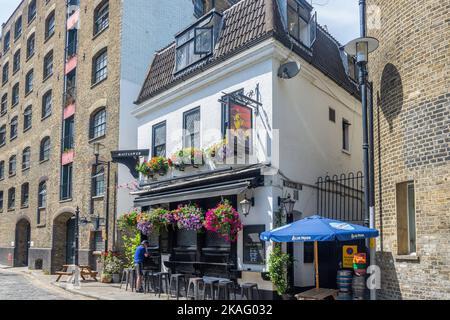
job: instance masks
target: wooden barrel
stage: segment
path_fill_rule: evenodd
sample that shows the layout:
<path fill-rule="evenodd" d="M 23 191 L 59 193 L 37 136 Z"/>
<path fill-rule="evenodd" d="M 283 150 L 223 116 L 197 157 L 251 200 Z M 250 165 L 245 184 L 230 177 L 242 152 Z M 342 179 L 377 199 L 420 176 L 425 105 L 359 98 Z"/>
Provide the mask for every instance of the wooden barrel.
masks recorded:
<path fill-rule="evenodd" d="M 337 288 L 342 292 L 348 292 L 351 290 L 352 284 L 352 271 L 348 270 L 339 270 L 337 273 Z"/>
<path fill-rule="evenodd" d="M 353 275 L 352 286 L 353 297 L 355 301 L 356 300 L 364 299 L 366 292 L 366 278 L 365 276 L 361 276 L 355 275 L 354 277 Z"/>

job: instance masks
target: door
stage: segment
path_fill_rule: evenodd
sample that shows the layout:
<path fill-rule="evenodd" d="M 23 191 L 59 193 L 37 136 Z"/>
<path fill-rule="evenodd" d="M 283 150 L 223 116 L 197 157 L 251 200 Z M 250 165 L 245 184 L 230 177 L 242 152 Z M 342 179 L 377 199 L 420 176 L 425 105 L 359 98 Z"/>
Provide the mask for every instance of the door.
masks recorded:
<path fill-rule="evenodd" d="M 75 243 L 75 219 L 70 219 L 67 221 L 66 236 L 66 264 L 74 264 Z"/>
<path fill-rule="evenodd" d="M 30 238 L 31 232 L 30 223 L 24 219 L 17 223 L 16 228 L 15 254 L 15 267 L 24 267 L 28 266 L 28 254 L 30 246 Z"/>

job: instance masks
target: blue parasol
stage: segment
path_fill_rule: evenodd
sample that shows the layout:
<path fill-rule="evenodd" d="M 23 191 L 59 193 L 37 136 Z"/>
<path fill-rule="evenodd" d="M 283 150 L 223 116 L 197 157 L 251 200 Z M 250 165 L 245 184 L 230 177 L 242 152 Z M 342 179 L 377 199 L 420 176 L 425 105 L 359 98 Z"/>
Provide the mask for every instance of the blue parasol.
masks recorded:
<path fill-rule="evenodd" d="M 265 241 L 284 242 L 304 242 L 327 241 L 344 241 L 355 240 L 378 237 L 379 233 L 377 229 L 372 229 L 358 225 L 352 224 L 337 220 L 334 220 L 315 215 L 281 227 L 273 230 L 261 233 L 260 238 Z"/>
<path fill-rule="evenodd" d="M 262 232 L 259 238 L 264 241 L 285 242 L 314 242 L 314 256 L 316 279 L 316 288 L 319 289 L 318 258 L 318 241 L 343 241 L 356 240 L 370 238 L 375 238 L 379 236 L 378 230 L 365 227 L 337 220 L 333 220 L 316 215 L 295 222 L 270 231 Z"/>

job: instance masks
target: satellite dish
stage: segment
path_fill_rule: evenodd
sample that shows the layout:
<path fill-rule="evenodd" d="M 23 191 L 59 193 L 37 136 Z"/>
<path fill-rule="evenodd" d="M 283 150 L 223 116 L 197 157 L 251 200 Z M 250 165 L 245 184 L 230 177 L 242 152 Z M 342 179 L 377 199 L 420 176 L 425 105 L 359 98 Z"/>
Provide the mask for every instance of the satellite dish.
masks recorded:
<path fill-rule="evenodd" d="M 301 68 L 300 64 L 292 61 L 281 65 L 278 71 L 278 77 L 282 79 L 290 79 L 295 77 L 300 72 Z"/>

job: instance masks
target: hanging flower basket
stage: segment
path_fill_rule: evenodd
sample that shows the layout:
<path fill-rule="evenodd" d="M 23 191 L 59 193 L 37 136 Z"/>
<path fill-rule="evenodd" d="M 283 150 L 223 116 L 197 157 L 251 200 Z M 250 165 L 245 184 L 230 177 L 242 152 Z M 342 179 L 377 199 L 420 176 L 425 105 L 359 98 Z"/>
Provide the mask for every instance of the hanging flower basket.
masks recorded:
<path fill-rule="evenodd" d="M 130 231 L 135 229 L 137 224 L 137 218 L 139 213 L 137 209 L 134 209 L 128 213 L 125 214 L 118 218 L 117 223 L 118 229 L 123 232 L 125 232 Z"/>
<path fill-rule="evenodd" d="M 204 215 L 202 211 L 198 206 L 194 205 L 180 205 L 177 209 L 172 212 L 174 220 L 175 220 L 179 229 L 192 230 L 196 231 L 200 230 L 203 226 L 204 219 Z"/>
<path fill-rule="evenodd" d="M 163 176 L 167 174 L 169 167 L 169 163 L 167 159 L 163 157 L 154 157 L 148 161 L 145 161 L 140 164 L 136 167 L 136 170 L 143 175 L 148 178 L 154 178 L 155 175 L 158 174 L 161 176 Z"/>
<path fill-rule="evenodd" d="M 151 211 L 149 219 L 152 224 L 154 229 L 160 230 L 163 227 L 167 229 L 168 229 L 168 227 L 173 225 L 177 222 L 176 221 L 171 211 L 167 210 L 163 208 L 158 208 Z"/>
<path fill-rule="evenodd" d="M 142 212 L 144 213 L 140 213 L 137 218 L 137 223 L 136 228 L 144 235 L 145 235 L 149 236 L 151 233 L 154 227 L 152 222 L 151 221 L 151 215 L 147 212 Z"/>
<path fill-rule="evenodd" d="M 207 211 L 204 223 L 205 228 L 210 231 L 216 232 L 228 242 L 237 242 L 237 235 L 240 230 L 242 230 L 242 223 L 240 219 L 239 214 L 231 205 L 228 201 L 223 201 L 225 202 L 221 203 L 216 207 Z"/>

